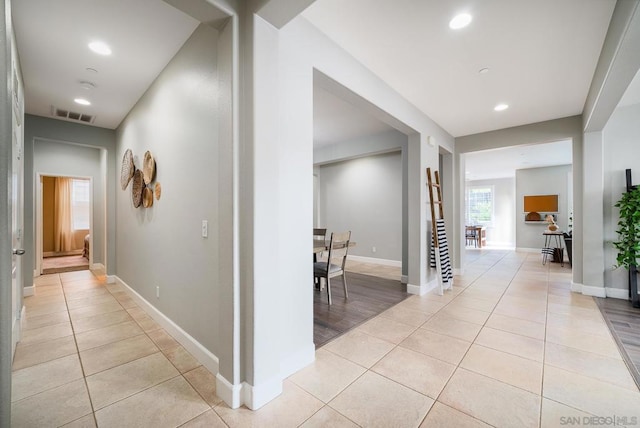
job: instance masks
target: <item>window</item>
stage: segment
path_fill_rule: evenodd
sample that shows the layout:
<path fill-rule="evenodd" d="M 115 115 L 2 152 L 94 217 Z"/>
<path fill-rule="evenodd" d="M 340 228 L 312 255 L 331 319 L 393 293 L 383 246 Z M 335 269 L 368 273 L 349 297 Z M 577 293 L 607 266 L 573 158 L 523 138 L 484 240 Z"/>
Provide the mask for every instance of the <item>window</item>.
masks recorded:
<path fill-rule="evenodd" d="M 467 190 L 466 217 L 466 223 L 469 225 L 490 225 L 493 221 L 493 186 L 478 186 L 476 187 L 468 187 Z"/>
<path fill-rule="evenodd" d="M 72 222 L 74 230 L 90 230 L 90 180 L 72 179 Z"/>

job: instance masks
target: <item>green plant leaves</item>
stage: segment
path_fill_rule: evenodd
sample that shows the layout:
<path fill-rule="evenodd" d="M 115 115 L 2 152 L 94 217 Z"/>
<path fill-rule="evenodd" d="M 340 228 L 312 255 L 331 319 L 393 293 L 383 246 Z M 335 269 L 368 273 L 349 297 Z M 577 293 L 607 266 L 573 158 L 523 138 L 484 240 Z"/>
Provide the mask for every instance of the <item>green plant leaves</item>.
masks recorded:
<path fill-rule="evenodd" d="M 617 263 L 616 267 L 623 267 L 628 268 L 633 265 L 637 266 L 640 255 L 640 188 L 635 188 L 629 192 L 624 193 L 621 198 L 614 206 L 619 208 L 620 212 L 620 219 L 617 224 L 619 228 L 615 231 L 619 234 L 619 241 L 613 242 L 614 247 L 619 251 L 616 259 Z"/>

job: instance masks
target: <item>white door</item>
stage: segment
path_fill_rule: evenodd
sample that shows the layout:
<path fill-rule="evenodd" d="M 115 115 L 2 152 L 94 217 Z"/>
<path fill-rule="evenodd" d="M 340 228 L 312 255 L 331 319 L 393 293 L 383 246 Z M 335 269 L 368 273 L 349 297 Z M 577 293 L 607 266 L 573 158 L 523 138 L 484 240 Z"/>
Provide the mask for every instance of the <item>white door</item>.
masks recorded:
<path fill-rule="evenodd" d="M 23 288 L 21 256 L 24 252 L 23 235 L 23 167 L 24 163 L 23 156 L 24 151 L 22 121 L 23 113 L 21 90 L 15 67 L 13 67 L 13 128 L 11 194 L 12 226 L 12 246 L 13 250 L 12 263 L 12 320 L 13 324 L 12 345 L 12 352 L 14 352 L 16 344 L 20 340 L 21 330 L 21 315 Z"/>

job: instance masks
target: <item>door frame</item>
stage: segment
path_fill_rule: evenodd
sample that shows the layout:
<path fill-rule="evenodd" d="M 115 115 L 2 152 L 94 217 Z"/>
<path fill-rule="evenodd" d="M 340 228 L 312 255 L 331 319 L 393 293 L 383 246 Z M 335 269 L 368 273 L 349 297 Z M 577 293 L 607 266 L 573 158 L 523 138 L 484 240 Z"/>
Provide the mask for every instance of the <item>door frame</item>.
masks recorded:
<path fill-rule="evenodd" d="M 43 177 L 59 177 L 77 179 L 89 180 L 90 184 L 90 200 L 89 204 L 90 208 L 89 233 L 90 237 L 89 242 L 90 249 L 94 248 L 93 240 L 94 236 L 94 181 L 92 176 L 81 176 L 56 173 L 52 173 L 36 172 L 36 225 L 35 262 L 34 277 L 42 275 L 43 247 L 43 190 L 42 181 Z M 93 269 L 94 251 L 92 250 L 89 253 L 89 269 Z"/>

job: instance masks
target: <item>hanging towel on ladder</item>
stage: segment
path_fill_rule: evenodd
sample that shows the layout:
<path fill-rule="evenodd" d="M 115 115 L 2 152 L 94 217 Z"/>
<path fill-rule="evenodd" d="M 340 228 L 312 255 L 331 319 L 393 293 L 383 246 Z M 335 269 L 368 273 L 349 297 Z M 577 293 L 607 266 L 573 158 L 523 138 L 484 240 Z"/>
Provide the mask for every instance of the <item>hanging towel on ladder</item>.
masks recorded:
<path fill-rule="evenodd" d="M 442 275 L 442 280 L 443 284 L 449 283 L 450 287 L 452 284 L 453 276 L 449 254 L 444 219 L 436 219 L 436 225 L 441 265 Z M 430 267 L 436 268 L 435 249 L 432 234 L 432 242 L 430 254 Z"/>

